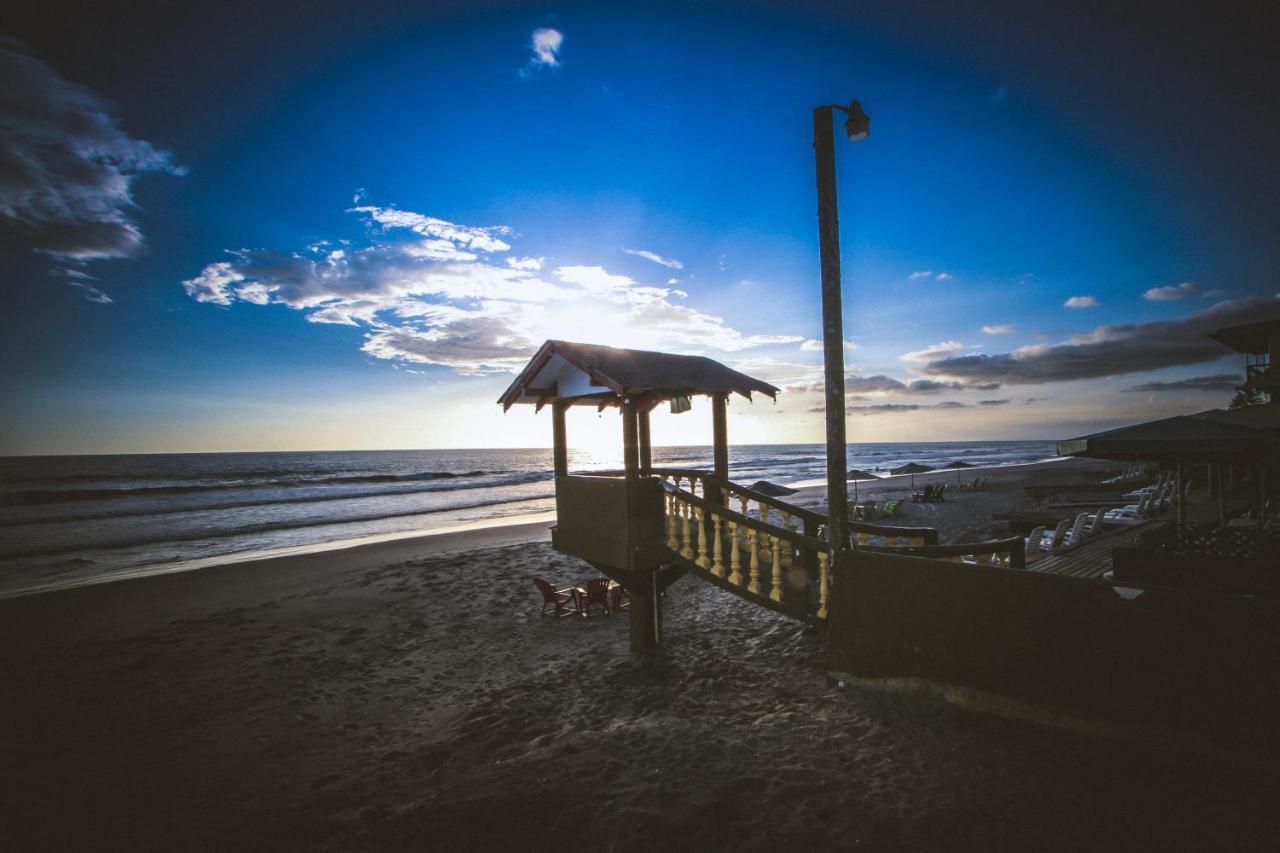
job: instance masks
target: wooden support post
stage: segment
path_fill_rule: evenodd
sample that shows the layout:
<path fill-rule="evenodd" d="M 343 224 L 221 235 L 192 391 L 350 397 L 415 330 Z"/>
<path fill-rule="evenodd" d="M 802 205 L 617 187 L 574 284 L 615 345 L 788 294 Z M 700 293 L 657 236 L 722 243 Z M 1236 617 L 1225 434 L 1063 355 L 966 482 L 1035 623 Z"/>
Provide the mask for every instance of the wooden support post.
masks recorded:
<path fill-rule="evenodd" d="M 568 475 L 568 456 L 566 422 L 567 403 L 555 402 L 552 406 L 553 436 L 553 460 L 554 476 L 559 477 Z"/>
<path fill-rule="evenodd" d="M 1264 526 L 1267 515 L 1266 508 L 1266 480 L 1267 470 L 1266 466 L 1260 465 L 1258 467 L 1259 492 L 1258 515 L 1258 527 L 1260 531 Z"/>
<path fill-rule="evenodd" d="M 1217 497 L 1219 517 L 1219 525 L 1225 524 L 1225 503 L 1223 465 L 1218 464 L 1213 467 L 1217 486 Z"/>
<path fill-rule="evenodd" d="M 1176 464 L 1177 500 L 1177 524 L 1180 535 L 1185 522 L 1185 495 L 1183 477 L 1183 465 L 1181 460 L 1179 459 Z"/>
<path fill-rule="evenodd" d="M 712 396 L 713 428 L 713 466 L 716 477 L 723 482 L 727 482 L 729 477 L 727 422 L 728 393 L 717 393 Z M 727 499 L 727 495 L 718 494 L 709 498 L 720 504 L 722 498 Z"/>
<path fill-rule="evenodd" d="M 650 412 L 648 408 L 637 411 L 639 451 L 639 469 L 641 476 L 648 476 L 652 469 L 652 458 L 650 424 Z"/>
<path fill-rule="evenodd" d="M 661 621 L 660 598 L 656 591 L 651 574 L 645 573 L 642 579 L 628 589 L 630 603 L 629 608 L 630 643 L 632 651 L 639 652 L 647 651 L 660 643 L 661 639 L 660 630 Z"/>
<path fill-rule="evenodd" d="M 634 481 L 639 475 L 640 467 L 639 454 L 638 421 L 635 403 L 628 397 L 624 402 L 622 409 L 623 443 L 625 476 L 628 481 Z"/>
<path fill-rule="evenodd" d="M 632 508 L 637 502 L 635 496 L 641 483 L 638 406 L 632 398 L 625 397 L 622 408 L 624 463 L 628 495 L 628 522 L 624 534 L 627 538 L 627 568 L 635 580 L 628 590 L 630 601 L 630 638 L 632 651 L 646 651 L 661 642 L 661 616 L 659 596 L 655 583 L 654 566 L 638 558 L 640 543 L 636 541 Z"/>

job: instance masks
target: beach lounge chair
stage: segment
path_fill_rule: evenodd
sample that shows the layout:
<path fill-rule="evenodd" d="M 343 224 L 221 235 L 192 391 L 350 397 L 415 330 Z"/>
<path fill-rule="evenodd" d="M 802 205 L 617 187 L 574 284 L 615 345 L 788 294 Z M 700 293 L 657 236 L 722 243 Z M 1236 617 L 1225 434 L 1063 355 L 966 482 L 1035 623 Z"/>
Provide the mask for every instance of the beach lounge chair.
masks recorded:
<path fill-rule="evenodd" d="M 1024 540 L 1025 551 L 1039 550 L 1042 541 L 1044 537 L 1045 526 L 1036 526 L 1028 535 Z"/>
<path fill-rule="evenodd" d="M 567 616 L 584 615 L 581 606 L 581 599 L 585 591 L 577 587 L 571 587 L 557 590 L 552 584 L 545 580 L 538 578 L 533 578 L 533 582 L 543 595 L 543 607 L 540 615 L 545 616 L 550 608 L 554 616 L 558 618 Z"/>
<path fill-rule="evenodd" d="M 945 500 L 945 494 L 949 485 L 944 483 L 934 491 L 933 501 L 941 501 Z"/>
<path fill-rule="evenodd" d="M 1046 551 L 1051 551 L 1057 549 L 1061 544 L 1071 523 L 1070 520 L 1064 519 L 1058 523 L 1052 533 L 1044 537 L 1040 544 L 1040 549 Z"/>
<path fill-rule="evenodd" d="M 1090 538 L 1100 534 L 1103 530 L 1103 523 L 1108 507 L 1102 506 L 1097 509 L 1087 520 L 1087 525 L 1083 532 L 1084 538 Z"/>
<path fill-rule="evenodd" d="M 934 498 L 934 487 L 931 485 L 926 485 L 923 491 L 914 493 L 911 496 L 912 502 L 931 502 Z"/>
<path fill-rule="evenodd" d="M 1086 536 L 1086 528 L 1091 518 L 1090 514 L 1086 512 L 1082 512 L 1077 515 L 1072 525 L 1063 538 L 1063 546 L 1065 547 L 1079 544 Z"/>
<path fill-rule="evenodd" d="M 1155 494 L 1149 493 L 1139 500 L 1137 504 L 1110 510 L 1104 514 L 1104 524 L 1119 525 L 1123 526 L 1138 524 L 1148 519 L 1152 511 L 1151 507 L 1155 499 Z"/>

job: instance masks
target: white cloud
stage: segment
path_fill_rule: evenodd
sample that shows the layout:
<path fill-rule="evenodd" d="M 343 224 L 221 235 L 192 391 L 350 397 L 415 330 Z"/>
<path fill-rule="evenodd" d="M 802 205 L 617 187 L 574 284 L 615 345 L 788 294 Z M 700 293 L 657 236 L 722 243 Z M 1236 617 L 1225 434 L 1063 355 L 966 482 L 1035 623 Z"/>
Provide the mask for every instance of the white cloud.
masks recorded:
<path fill-rule="evenodd" d="M 683 269 L 683 264 L 678 260 L 665 258 L 658 254 L 649 250 L 635 249 L 624 249 L 625 253 L 640 257 L 660 265 L 673 269 Z"/>
<path fill-rule="evenodd" d="M 930 278 L 935 274 L 930 270 L 914 271 L 908 276 L 912 280 L 917 280 Z"/>
<path fill-rule="evenodd" d="M 951 280 L 955 277 L 950 273 L 942 272 L 937 275 L 936 278 L 937 281 L 947 281 Z"/>
<path fill-rule="evenodd" d="M 100 304 L 110 304 L 114 301 L 98 288 L 81 281 L 72 281 L 67 283 L 81 290 L 83 298 L 87 301 Z"/>
<path fill-rule="evenodd" d="M 1094 296 L 1088 295 L 1082 296 L 1073 296 L 1067 299 L 1064 303 L 1064 307 L 1075 309 L 1089 308 L 1098 306 L 1099 302 Z"/>
<path fill-rule="evenodd" d="M 1015 329 L 1014 324 L 995 324 L 993 325 L 984 325 L 981 330 L 984 333 L 990 335 L 999 335 L 1012 333 Z"/>
<path fill-rule="evenodd" d="M 1151 288 L 1144 292 L 1144 299 L 1151 301 L 1174 301 L 1186 298 L 1194 294 L 1198 289 L 1198 285 L 1193 282 L 1183 282 L 1176 285 Z"/>
<path fill-rule="evenodd" d="M 407 363 L 442 365 L 464 374 L 517 370 L 544 338 L 560 338 L 620 346 L 693 353 L 736 352 L 767 344 L 799 342 L 800 336 L 746 334 L 725 324 L 723 319 L 671 301 L 688 295 L 672 288 L 650 286 L 596 265 L 565 265 L 543 274 L 544 259 L 512 256 L 506 227 L 473 227 L 401 209 L 363 205 L 349 210 L 367 225 L 368 244 L 333 250 L 324 241 L 292 253 L 242 249 L 228 252 L 228 259 L 212 262 L 182 285 L 194 300 L 219 306 L 280 304 L 301 311 L 311 323 L 355 326 L 366 331 L 362 349 L 371 356 Z"/>
<path fill-rule="evenodd" d="M 561 32 L 553 28 L 538 28 L 533 31 L 531 41 L 532 56 L 529 61 L 530 65 L 553 67 L 560 65 L 559 54 L 564 38 Z"/>
<path fill-rule="evenodd" d="M 0 226 L 14 232 L 25 246 L 53 257 L 82 264 L 94 260 L 132 257 L 140 252 L 144 244 L 143 232 L 133 218 L 132 184 L 139 174 L 154 172 L 182 175 L 186 171 L 174 163 L 171 154 L 127 134 L 120 128 L 112 106 L 90 89 L 66 80 L 12 39 L 0 36 L 0 156 Z M 88 300 L 108 303 L 110 299 L 96 288 L 81 286 Z"/>
<path fill-rule="evenodd" d="M 903 361 L 924 363 L 950 357 L 964 350 L 964 345 L 956 341 L 944 341 L 919 350 L 905 353 L 898 357 Z"/>

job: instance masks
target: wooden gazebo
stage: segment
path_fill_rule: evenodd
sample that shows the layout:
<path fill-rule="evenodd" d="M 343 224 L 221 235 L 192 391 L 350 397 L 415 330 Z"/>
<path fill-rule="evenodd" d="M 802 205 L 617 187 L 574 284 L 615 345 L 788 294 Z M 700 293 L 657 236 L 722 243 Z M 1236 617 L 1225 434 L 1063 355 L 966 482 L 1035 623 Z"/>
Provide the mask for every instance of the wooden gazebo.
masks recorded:
<path fill-rule="evenodd" d="M 727 401 L 734 392 L 750 399 L 755 392 L 774 398 L 780 389 L 707 358 L 547 340 L 498 401 L 506 409 L 519 403 L 552 409 L 557 518 L 552 545 L 558 550 L 581 558 L 627 587 L 631 601 L 632 646 L 645 647 L 659 642 L 661 621 L 657 595 L 673 578 L 658 577 L 665 559 L 663 482 L 653 475 L 649 413 L 662 402 L 671 402 L 675 411 L 686 407 L 691 396 L 706 395 L 712 402 L 714 476 L 724 483 L 728 478 Z M 569 475 L 566 411 L 574 405 L 620 408 L 624 465 L 623 476 Z"/>

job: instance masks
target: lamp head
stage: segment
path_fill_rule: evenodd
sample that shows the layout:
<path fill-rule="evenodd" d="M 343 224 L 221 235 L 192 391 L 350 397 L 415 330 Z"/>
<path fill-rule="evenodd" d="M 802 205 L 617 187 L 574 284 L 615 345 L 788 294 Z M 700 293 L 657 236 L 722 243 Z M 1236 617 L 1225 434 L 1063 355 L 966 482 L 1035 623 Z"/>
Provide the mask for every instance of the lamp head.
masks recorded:
<path fill-rule="evenodd" d="M 869 136 L 870 128 L 870 119 L 863 111 L 858 99 L 853 99 L 847 107 L 841 108 L 846 113 L 847 117 L 845 124 L 845 128 L 848 139 L 852 142 L 864 140 Z"/>

